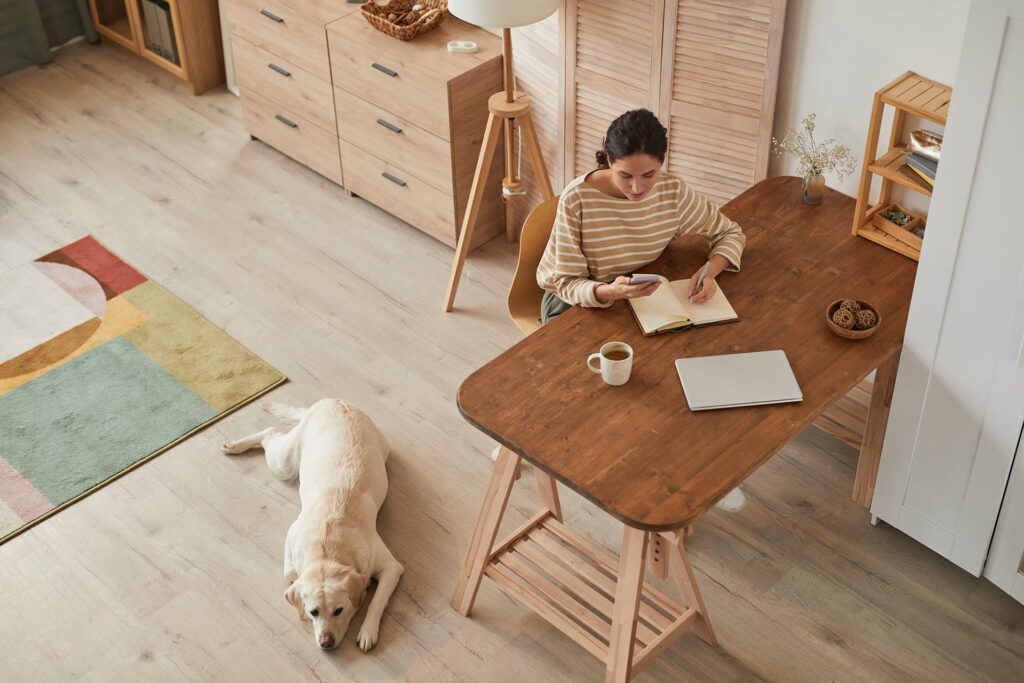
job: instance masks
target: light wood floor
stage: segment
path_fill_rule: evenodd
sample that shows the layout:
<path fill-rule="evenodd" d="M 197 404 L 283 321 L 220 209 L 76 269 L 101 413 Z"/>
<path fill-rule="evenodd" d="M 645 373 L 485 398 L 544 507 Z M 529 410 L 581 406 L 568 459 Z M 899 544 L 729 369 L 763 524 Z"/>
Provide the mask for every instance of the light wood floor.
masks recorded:
<path fill-rule="evenodd" d="M 453 399 L 460 380 L 520 337 L 503 310 L 503 293 L 514 264 L 514 250 L 499 239 L 471 255 L 455 315 L 439 313 L 452 251 L 246 136 L 236 98 L 224 92 L 196 98 L 159 69 L 110 47 L 77 45 L 58 53 L 55 65 L 0 78 L 0 265 L 13 266 L 90 232 L 289 376 L 274 397 L 301 405 L 329 395 L 352 400 L 373 416 L 392 442 L 391 492 L 380 521 L 382 534 L 407 569 L 382 625 L 381 644 L 368 656 L 357 651 L 351 634 L 338 652 L 322 654 L 282 596 L 281 556 L 284 531 L 297 512 L 297 491 L 274 478 L 258 455 L 229 458 L 217 451 L 222 439 L 264 427 L 268 419 L 254 406 L 247 407 L 45 523 L 0 547 L 0 680 L 127 680 L 598 681 L 603 666 L 544 622 L 485 582 L 472 620 L 460 617 L 447 603 L 489 472 L 491 442 L 460 419 Z M 850 447 L 810 429 L 749 479 L 749 505 L 737 515 L 713 510 L 699 525 L 690 553 L 722 646 L 713 650 L 691 635 L 670 648 L 640 680 L 909 681 L 1019 680 L 1024 669 L 1024 609 L 984 580 L 976 580 L 888 526 L 870 527 L 867 513 L 850 501 L 855 454 Z M 619 526 L 566 491 L 562 494 L 567 521 L 614 550 L 620 536 Z M 533 510 L 533 488 L 522 485 L 513 495 L 512 524 Z"/>

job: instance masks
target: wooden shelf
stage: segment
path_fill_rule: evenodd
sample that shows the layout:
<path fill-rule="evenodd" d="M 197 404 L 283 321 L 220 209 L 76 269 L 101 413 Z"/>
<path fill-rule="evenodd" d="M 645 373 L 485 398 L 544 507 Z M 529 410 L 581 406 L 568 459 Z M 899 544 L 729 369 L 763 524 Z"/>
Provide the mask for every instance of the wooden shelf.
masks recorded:
<path fill-rule="evenodd" d="M 871 224 L 874 214 L 891 203 L 894 186 L 905 187 L 930 198 L 934 192 L 931 185 L 905 164 L 906 145 L 902 143 L 908 115 L 915 115 L 945 126 L 953 88 L 919 76 L 913 72 L 907 72 L 874 93 L 868 136 L 852 226 L 852 233 L 886 247 L 916 261 L 920 259 L 920 250 L 907 243 L 915 240 L 897 238 Z M 885 105 L 893 106 L 894 110 L 887 153 L 876 159 Z M 878 202 L 869 208 L 869 198 L 874 174 L 880 176 L 882 180 Z"/>
<path fill-rule="evenodd" d="M 916 261 L 920 261 L 920 252 L 885 232 L 878 229 L 869 223 L 859 227 L 856 234 L 895 251 Z"/>
<path fill-rule="evenodd" d="M 930 197 L 932 193 L 932 187 L 911 169 L 907 167 L 904 158 L 906 151 L 906 145 L 898 145 L 876 160 L 868 166 L 868 170 L 892 181 L 902 186 L 916 191 Z"/>
<path fill-rule="evenodd" d="M 922 77 L 912 72 L 908 72 L 880 92 L 881 102 L 945 126 L 949 105 L 952 95 L 952 88 Z"/>
<path fill-rule="evenodd" d="M 812 422 L 812 426 L 829 435 L 842 441 L 856 450 L 860 450 L 867 422 L 868 410 L 873 390 L 873 382 L 869 379 L 865 378 L 842 398 L 835 402 Z"/>
<path fill-rule="evenodd" d="M 170 13 L 179 64 L 149 50 L 145 44 L 143 10 L 139 0 L 88 0 L 96 30 L 106 39 L 154 63 L 190 85 L 194 94 L 199 94 L 224 82 L 224 60 L 217 0 L 191 0 L 184 2 L 169 0 Z"/>
<path fill-rule="evenodd" d="M 538 614 L 601 660 L 607 660 L 619 560 L 605 549 L 591 543 L 566 527 L 544 511 L 514 533 L 492 553 L 485 574 L 513 597 L 529 606 Z M 632 669 L 634 675 L 674 640 L 687 632 L 697 617 L 697 611 L 683 606 L 645 582 L 640 602 L 635 640 L 635 653 Z"/>

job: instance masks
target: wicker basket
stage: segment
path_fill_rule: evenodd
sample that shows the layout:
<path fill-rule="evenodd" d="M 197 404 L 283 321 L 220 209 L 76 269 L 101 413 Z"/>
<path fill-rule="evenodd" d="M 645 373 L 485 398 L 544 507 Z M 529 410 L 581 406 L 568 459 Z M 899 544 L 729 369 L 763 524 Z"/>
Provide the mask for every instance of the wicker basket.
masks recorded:
<path fill-rule="evenodd" d="M 379 5 L 372 1 L 364 3 L 361 7 L 362 16 L 375 28 L 391 36 L 404 41 L 412 39 L 434 28 L 448 16 L 447 0 L 391 0 L 387 4 Z M 412 8 L 417 5 L 423 8 L 412 15 Z"/>

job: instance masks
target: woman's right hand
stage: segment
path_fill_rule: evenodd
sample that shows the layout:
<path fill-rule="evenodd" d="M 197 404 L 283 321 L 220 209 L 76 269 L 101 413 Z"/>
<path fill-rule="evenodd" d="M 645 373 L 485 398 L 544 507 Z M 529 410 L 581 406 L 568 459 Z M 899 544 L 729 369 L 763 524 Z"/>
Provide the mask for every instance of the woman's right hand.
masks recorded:
<path fill-rule="evenodd" d="M 629 284 L 630 280 L 629 276 L 619 276 L 611 283 L 599 285 L 595 291 L 596 298 L 603 303 L 620 299 L 631 299 L 649 296 L 655 292 L 660 285 L 661 281 L 650 282 L 633 285 Z"/>

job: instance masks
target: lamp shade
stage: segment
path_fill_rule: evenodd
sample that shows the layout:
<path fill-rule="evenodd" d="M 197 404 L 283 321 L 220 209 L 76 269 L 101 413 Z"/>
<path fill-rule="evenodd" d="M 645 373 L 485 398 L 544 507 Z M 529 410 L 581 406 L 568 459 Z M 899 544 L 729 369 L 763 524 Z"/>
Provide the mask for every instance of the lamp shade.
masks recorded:
<path fill-rule="evenodd" d="M 561 4 L 561 0 L 448 0 L 448 9 L 450 13 L 462 20 L 481 27 L 498 28 L 513 28 L 535 23 L 553 14 Z"/>

